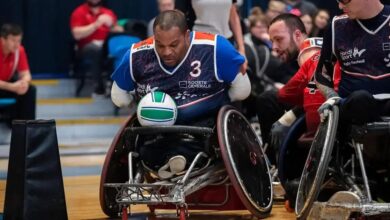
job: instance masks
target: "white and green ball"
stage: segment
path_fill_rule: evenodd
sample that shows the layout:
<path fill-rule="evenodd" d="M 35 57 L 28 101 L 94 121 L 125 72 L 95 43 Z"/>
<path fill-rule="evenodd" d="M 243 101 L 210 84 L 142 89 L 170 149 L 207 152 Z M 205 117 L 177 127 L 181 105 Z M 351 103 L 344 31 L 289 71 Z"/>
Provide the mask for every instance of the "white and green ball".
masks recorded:
<path fill-rule="evenodd" d="M 177 107 L 175 102 L 172 97 L 167 94 L 163 92 L 158 91 L 154 91 L 147 94 L 142 98 L 138 104 L 137 111 L 137 115 L 139 123 L 143 126 L 167 126 L 172 125 L 175 123 L 177 116 Z"/>

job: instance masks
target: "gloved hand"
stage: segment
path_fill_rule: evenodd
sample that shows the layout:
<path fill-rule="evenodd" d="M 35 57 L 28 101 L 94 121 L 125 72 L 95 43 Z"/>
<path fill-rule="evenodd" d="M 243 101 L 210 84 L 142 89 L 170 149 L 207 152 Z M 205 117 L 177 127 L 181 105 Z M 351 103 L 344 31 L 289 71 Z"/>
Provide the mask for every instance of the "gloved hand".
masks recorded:
<path fill-rule="evenodd" d="M 329 111 L 332 107 L 333 106 L 338 104 L 341 99 L 340 97 L 336 96 L 328 99 L 319 107 L 318 112 L 320 115 L 321 122 L 325 121 L 325 120 L 328 116 L 329 115 Z"/>
<path fill-rule="evenodd" d="M 293 110 L 289 110 L 272 125 L 270 133 L 271 137 L 270 145 L 274 148 L 275 152 L 279 152 L 278 151 L 286 136 L 292 124 L 295 122 L 296 118 L 295 114 L 294 114 Z"/>
<path fill-rule="evenodd" d="M 281 122 L 277 121 L 274 123 L 273 124 L 271 130 L 271 142 L 270 144 L 273 149 L 277 152 L 278 152 L 290 128 L 290 125 L 283 125 Z"/>

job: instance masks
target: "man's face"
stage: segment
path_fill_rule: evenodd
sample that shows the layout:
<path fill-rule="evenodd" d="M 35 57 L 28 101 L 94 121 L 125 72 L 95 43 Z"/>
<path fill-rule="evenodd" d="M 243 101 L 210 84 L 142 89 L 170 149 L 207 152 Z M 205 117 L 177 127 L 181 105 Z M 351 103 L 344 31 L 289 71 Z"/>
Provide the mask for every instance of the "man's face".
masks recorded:
<path fill-rule="evenodd" d="M 274 23 L 269 27 L 269 32 L 270 38 L 272 42 L 272 47 L 273 51 L 275 51 L 278 57 L 284 62 L 289 62 L 297 57 L 299 50 L 298 44 L 294 36 L 294 33 L 290 33 L 290 31 L 286 25 L 284 21 L 278 21 Z"/>
<path fill-rule="evenodd" d="M 348 15 L 350 19 L 365 19 L 367 18 L 363 17 L 366 13 L 367 9 L 366 4 L 370 4 L 370 2 L 366 0 L 353 0 L 349 1 L 339 1 L 338 4 L 339 8 L 346 14 Z"/>
<path fill-rule="evenodd" d="M 87 4 L 91 7 L 97 7 L 102 5 L 102 0 L 87 0 Z"/>
<path fill-rule="evenodd" d="M 174 0 L 160 0 L 159 3 L 159 11 L 162 12 L 169 10 L 174 10 Z"/>
<path fill-rule="evenodd" d="M 182 33 L 178 27 L 173 27 L 168 30 L 161 30 L 159 26 L 157 26 L 154 32 L 155 44 L 155 48 L 160 58 L 164 64 L 170 67 L 173 67 L 180 63 L 186 54 L 188 50 L 190 41 L 189 36 L 189 31 Z"/>
<path fill-rule="evenodd" d="M 3 50 L 8 53 L 13 52 L 14 52 L 18 49 L 21 44 L 22 36 L 20 35 L 9 35 L 5 38 L 0 37 L 3 46 Z"/>

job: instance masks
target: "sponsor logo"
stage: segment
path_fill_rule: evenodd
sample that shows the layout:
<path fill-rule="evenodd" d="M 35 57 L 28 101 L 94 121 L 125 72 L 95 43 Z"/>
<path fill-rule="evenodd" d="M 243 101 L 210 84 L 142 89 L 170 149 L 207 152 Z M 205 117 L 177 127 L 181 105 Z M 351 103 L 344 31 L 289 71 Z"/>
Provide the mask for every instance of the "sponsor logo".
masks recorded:
<path fill-rule="evenodd" d="M 359 50 L 359 49 L 355 47 L 353 53 L 353 57 L 357 58 L 355 57 L 358 57 L 356 56 L 361 57 L 361 55 L 367 50 L 365 49 Z"/>
<path fill-rule="evenodd" d="M 382 46 L 383 51 L 389 51 L 390 49 L 390 43 L 383 43 Z"/>
<path fill-rule="evenodd" d="M 158 87 L 154 87 L 152 88 L 150 84 L 137 84 L 137 90 L 136 88 L 138 95 L 139 93 L 142 97 L 143 96 L 148 93 L 154 91 L 155 91 L 159 88 Z"/>
<path fill-rule="evenodd" d="M 176 96 L 173 98 L 176 100 L 184 100 L 188 98 L 193 98 L 198 96 L 195 94 L 191 94 L 187 91 L 183 91 L 185 92 L 178 92 Z"/>
<path fill-rule="evenodd" d="M 179 81 L 179 87 L 181 88 L 185 88 L 189 89 L 193 88 L 202 89 L 207 89 L 211 87 L 211 86 L 208 81 Z"/>
<path fill-rule="evenodd" d="M 356 47 L 352 48 L 354 49 L 350 49 L 346 51 L 341 51 L 340 54 L 341 58 L 344 62 L 344 66 L 348 66 L 356 64 L 361 64 L 365 63 L 365 59 L 360 59 L 360 58 L 366 50 L 367 49 L 360 49 L 360 50 Z"/>
<path fill-rule="evenodd" d="M 384 58 L 385 64 L 386 62 L 386 67 L 390 67 L 390 53 L 387 55 L 388 56 Z"/>

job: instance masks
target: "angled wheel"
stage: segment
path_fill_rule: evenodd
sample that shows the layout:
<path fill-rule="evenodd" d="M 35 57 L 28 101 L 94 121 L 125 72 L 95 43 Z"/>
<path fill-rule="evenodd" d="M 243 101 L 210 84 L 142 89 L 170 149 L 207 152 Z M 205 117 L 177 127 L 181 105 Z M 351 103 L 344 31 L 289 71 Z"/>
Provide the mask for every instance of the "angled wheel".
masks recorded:
<path fill-rule="evenodd" d="M 325 122 L 321 123 L 311 146 L 302 174 L 298 190 L 295 209 L 297 219 L 306 219 L 314 202 L 317 198 L 319 194 L 321 186 L 325 178 L 332 152 L 336 136 L 339 114 L 339 110 L 337 106 L 333 106 L 333 108 Z"/>
<path fill-rule="evenodd" d="M 227 172 L 235 190 L 242 202 L 249 211 L 256 216 L 262 218 L 268 216 L 272 208 L 272 186 L 270 173 L 266 158 L 261 146 L 261 142 L 250 124 L 243 115 L 232 107 L 228 106 L 224 106 L 219 112 L 217 122 L 218 141 L 220 146 L 221 153 Z"/>
<path fill-rule="evenodd" d="M 104 183 L 124 183 L 129 180 L 128 162 L 127 157 L 129 152 L 133 149 L 135 144 L 135 140 L 129 140 L 132 138 L 125 137 L 125 128 L 132 126 L 136 123 L 136 117 L 130 116 L 118 132 L 113 140 L 111 145 L 106 155 L 102 170 L 101 178 L 100 183 L 100 191 L 99 195 L 100 199 L 100 204 L 103 212 L 107 215 L 111 217 L 118 217 L 118 213 L 120 213 L 122 208 L 117 204 L 115 200 L 117 192 L 115 188 L 110 188 L 104 187 Z"/>

